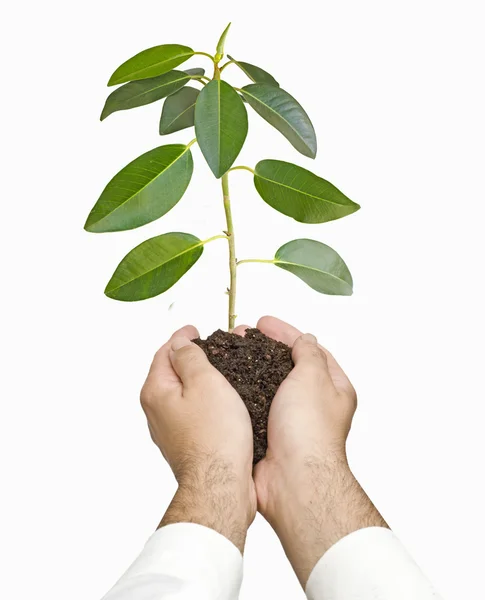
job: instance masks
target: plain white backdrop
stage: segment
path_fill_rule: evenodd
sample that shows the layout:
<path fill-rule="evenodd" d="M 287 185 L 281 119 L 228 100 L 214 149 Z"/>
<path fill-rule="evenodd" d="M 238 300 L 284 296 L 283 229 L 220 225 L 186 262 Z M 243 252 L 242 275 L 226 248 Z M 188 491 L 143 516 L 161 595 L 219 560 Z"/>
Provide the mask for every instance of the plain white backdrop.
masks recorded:
<path fill-rule="evenodd" d="M 0 426 L 2 473 L 1 596 L 10 599 L 88 600 L 100 598 L 130 564 L 159 521 L 175 489 L 174 479 L 149 437 L 137 397 L 153 354 L 175 328 L 193 322 L 204 336 L 226 323 L 227 248 L 222 240 L 208 245 L 200 262 L 165 295 L 141 303 L 118 303 L 103 296 L 103 288 L 125 252 L 145 239 L 167 231 L 187 231 L 205 239 L 224 228 L 220 188 L 195 146 L 196 171 L 186 196 L 166 217 L 142 228 L 125 233 L 89 234 L 82 230 L 85 218 L 108 180 L 130 160 L 159 144 L 190 141 L 194 132 L 187 130 L 162 139 L 157 135 L 161 102 L 99 120 L 110 74 L 123 61 L 144 48 L 163 43 L 180 43 L 211 53 L 224 26 L 233 21 L 226 48 L 231 55 L 267 69 L 307 110 L 317 131 L 319 150 L 315 162 L 298 154 L 280 134 L 251 112 L 249 138 L 237 163 L 253 166 L 263 157 L 293 161 L 329 179 L 363 208 L 350 217 L 323 225 L 301 225 L 267 207 L 254 190 L 249 172 L 239 171 L 230 176 L 239 258 L 270 258 L 282 243 L 298 237 L 312 237 L 333 246 L 349 264 L 356 285 L 353 298 L 320 296 L 291 275 L 270 265 L 244 265 L 239 272 L 238 323 L 254 324 L 262 314 L 273 314 L 313 334 L 336 355 L 358 390 L 360 406 L 349 442 L 350 464 L 369 495 L 443 596 L 450 600 L 482 597 L 485 523 L 483 407 L 484 339 L 484 157 L 483 4 L 478 1 L 350 1 L 282 3 L 252 0 L 220 3 L 102 0 L 71 3 L 51 1 L 10 3 L 2 15 L 2 275 L 2 399 Z M 259 517 L 248 534 L 242 599 L 296 599 L 304 596 L 270 527 Z M 235 85 L 245 80 L 232 66 L 224 72 Z M 184 66 L 209 66 L 205 57 L 196 57 Z"/>

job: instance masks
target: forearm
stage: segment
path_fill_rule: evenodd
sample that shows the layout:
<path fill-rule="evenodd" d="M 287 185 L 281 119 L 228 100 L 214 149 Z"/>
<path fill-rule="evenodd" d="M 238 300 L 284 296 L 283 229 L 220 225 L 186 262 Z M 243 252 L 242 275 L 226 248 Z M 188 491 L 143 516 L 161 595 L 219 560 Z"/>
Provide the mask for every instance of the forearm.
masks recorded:
<path fill-rule="evenodd" d="M 280 505 L 274 525 L 292 565 L 310 600 L 373 600 L 377 598 L 397 600 L 439 600 L 438 595 L 388 526 L 350 471 L 344 453 L 326 455 L 324 460 L 313 457 L 304 461 L 292 487 L 294 494 L 286 497 L 286 506 Z"/>
<path fill-rule="evenodd" d="M 277 515 L 272 524 L 280 539 L 287 555 L 303 587 L 304 587 L 313 568 L 326 551 L 342 538 L 353 532 L 366 527 L 387 527 L 386 523 L 354 477 L 343 453 L 330 453 L 324 458 L 309 457 L 304 461 L 304 465 L 293 477 L 291 483 L 291 494 L 280 494 L 278 504 L 271 513 Z"/>

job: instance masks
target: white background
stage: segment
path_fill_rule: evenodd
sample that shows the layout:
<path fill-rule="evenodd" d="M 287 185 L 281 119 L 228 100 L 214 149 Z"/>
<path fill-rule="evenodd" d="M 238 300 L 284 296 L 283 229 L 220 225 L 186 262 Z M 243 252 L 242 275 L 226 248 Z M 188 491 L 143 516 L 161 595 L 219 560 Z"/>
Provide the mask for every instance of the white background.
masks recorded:
<path fill-rule="evenodd" d="M 1 439 L 2 449 L 2 598 L 99 599 L 129 565 L 156 526 L 175 489 L 174 480 L 148 435 L 137 397 L 153 354 L 174 329 L 191 321 L 206 335 L 225 324 L 226 248 L 222 240 L 208 245 L 198 265 L 166 295 L 141 303 L 118 303 L 103 296 L 103 288 L 123 254 L 148 237 L 175 229 L 208 238 L 224 228 L 220 187 L 194 146 L 196 170 L 187 195 L 165 218 L 135 231 L 100 235 L 83 232 L 85 218 L 107 181 L 134 157 L 160 144 L 192 139 L 188 130 L 161 139 L 157 132 L 161 103 L 113 115 L 101 124 L 98 118 L 106 96 L 108 75 L 124 60 L 143 49 L 161 43 L 182 43 L 210 53 L 227 21 L 234 21 L 227 43 L 228 53 L 269 70 L 307 109 L 318 133 L 319 149 L 315 162 L 298 154 L 283 137 L 255 114 L 250 114 L 250 135 L 238 163 L 253 166 L 263 157 L 293 161 L 329 179 L 363 208 L 353 216 L 323 225 L 301 225 L 276 212 L 259 200 L 247 171 L 231 174 L 238 257 L 271 257 L 280 244 L 298 237 L 318 238 L 338 250 L 354 275 L 355 293 L 350 299 L 317 295 L 292 275 L 269 265 L 246 265 L 239 270 L 238 322 L 252 324 L 263 314 L 274 314 L 312 333 L 337 356 L 358 390 L 360 405 L 349 443 L 350 464 L 370 496 L 445 599 L 482 598 L 485 523 L 483 414 L 484 326 L 484 159 L 483 18 L 480 1 L 326 2 L 219 2 L 105 1 L 11 3 L 2 14 L 2 228 L 3 346 Z M 271 529 L 259 517 L 249 532 L 242 599 L 297 599 L 303 595 Z M 224 72 L 235 85 L 245 80 L 232 66 Z M 209 60 L 199 56 L 184 66 L 208 65 Z"/>

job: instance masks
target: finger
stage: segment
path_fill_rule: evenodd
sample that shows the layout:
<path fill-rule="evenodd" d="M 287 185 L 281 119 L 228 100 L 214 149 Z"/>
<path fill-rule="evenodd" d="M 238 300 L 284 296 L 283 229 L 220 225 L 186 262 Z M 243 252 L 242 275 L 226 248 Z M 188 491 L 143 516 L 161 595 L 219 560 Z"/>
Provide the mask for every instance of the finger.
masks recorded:
<path fill-rule="evenodd" d="M 326 358 L 327 368 L 334 385 L 337 390 L 355 396 L 355 391 L 349 379 L 330 351 L 323 347 L 322 345 L 318 344 L 318 347 L 322 352 Z M 290 325 L 287 326 L 297 332 L 297 330 Z"/>
<path fill-rule="evenodd" d="M 196 327 L 192 325 L 186 325 L 173 333 L 171 337 L 172 340 L 176 337 L 182 336 L 186 336 L 191 340 L 192 340 L 199 337 L 199 333 Z"/>
<path fill-rule="evenodd" d="M 332 354 L 327 350 L 325 348 L 325 354 L 326 352 L 329 371 L 337 391 L 345 393 L 356 399 L 356 394 L 352 384 L 347 376 Z"/>
<path fill-rule="evenodd" d="M 172 367 L 184 385 L 189 385 L 201 376 L 214 369 L 210 364 L 204 351 L 185 336 L 177 336 L 172 339 L 170 349 L 169 356 Z"/>
<path fill-rule="evenodd" d="M 287 323 L 281 320 L 271 316 L 265 316 L 260 318 L 257 324 L 257 328 L 266 335 L 271 338 L 284 343 L 291 347 L 299 336 L 303 335 L 299 330 Z"/>
<path fill-rule="evenodd" d="M 296 339 L 292 349 L 292 356 L 295 366 L 293 370 L 293 374 L 299 376 L 301 375 L 305 380 L 318 378 L 321 382 L 326 379 L 330 379 L 327 360 L 327 356 L 324 351 L 320 348 L 315 337 L 311 334 L 303 334 Z"/>
<path fill-rule="evenodd" d="M 151 366 L 148 377 L 149 379 L 154 378 L 167 385 L 176 385 L 180 384 L 180 380 L 173 368 L 170 359 L 170 353 L 171 341 L 176 337 L 184 336 L 190 339 L 198 338 L 199 334 L 196 328 L 191 325 L 187 325 L 176 331 L 171 337 L 156 353 Z"/>
<path fill-rule="evenodd" d="M 257 328 L 269 337 L 282 342 L 292 347 L 296 340 L 301 334 L 299 330 L 287 323 L 274 317 L 266 316 L 260 319 L 257 324 Z M 349 379 L 332 354 L 320 344 L 319 347 L 326 355 L 329 373 L 337 390 L 355 396 L 355 391 Z"/>
<path fill-rule="evenodd" d="M 250 326 L 248 325 L 238 325 L 233 331 L 234 334 L 239 335 L 243 337 L 245 336 L 246 330 L 250 328 Z"/>

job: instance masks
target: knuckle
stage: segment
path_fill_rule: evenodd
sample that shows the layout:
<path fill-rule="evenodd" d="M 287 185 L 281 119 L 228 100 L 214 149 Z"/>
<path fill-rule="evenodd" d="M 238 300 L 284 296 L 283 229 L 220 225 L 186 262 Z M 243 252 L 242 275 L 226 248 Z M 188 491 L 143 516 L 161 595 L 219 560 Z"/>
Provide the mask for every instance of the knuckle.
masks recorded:
<path fill-rule="evenodd" d="M 148 409 L 153 407 L 155 400 L 155 396 L 150 386 L 145 385 L 142 388 L 140 395 L 140 402 L 143 409 Z"/>
<path fill-rule="evenodd" d="M 161 398 L 164 394 L 164 392 L 159 385 L 153 385 L 153 382 L 146 382 L 143 386 L 140 393 L 140 402 L 142 407 L 145 411 L 151 409 L 155 408 L 159 403 Z"/>

